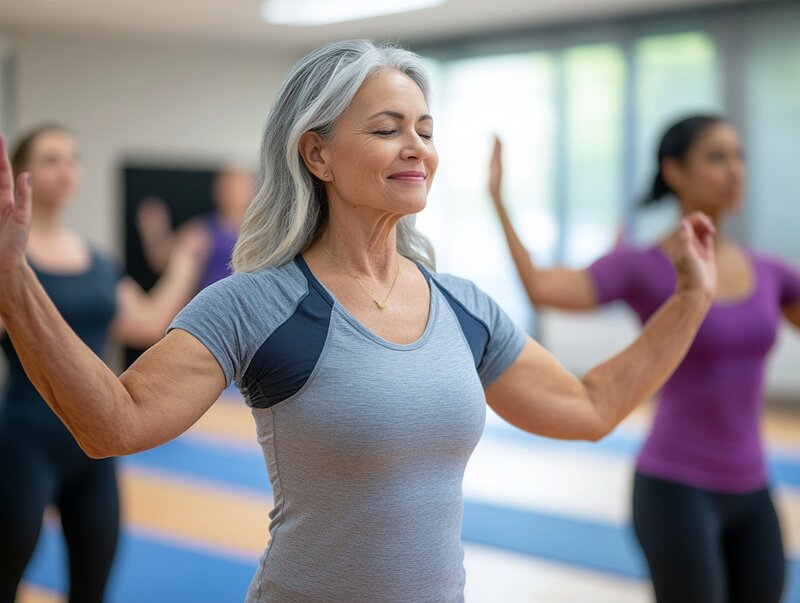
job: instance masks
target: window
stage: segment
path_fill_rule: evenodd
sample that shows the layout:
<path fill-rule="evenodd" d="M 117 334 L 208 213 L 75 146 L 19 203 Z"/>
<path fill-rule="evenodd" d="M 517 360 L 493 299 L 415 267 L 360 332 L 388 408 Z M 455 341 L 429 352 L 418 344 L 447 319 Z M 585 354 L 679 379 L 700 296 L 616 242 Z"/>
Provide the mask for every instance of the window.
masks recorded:
<path fill-rule="evenodd" d="M 565 157 L 566 165 L 565 192 L 564 253 L 563 261 L 574 266 L 584 266 L 611 248 L 623 214 L 622 183 L 622 170 L 624 58 L 622 52 L 614 45 L 594 45 L 570 48 L 564 52 L 563 65 L 565 81 Z"/>
<path fill-rule="evenodd" d="M 419 228 L 432 238 L 438 254 L 439 269 L 473 279 L 493 295 L 519 324 L 528 324 L 530 316 L 529 304 L 522 291 L 487 193 L 487 168 L 495 132 L 503 139 L 505 151 L 505 191 L 524 240 L 534 254 L 550 261 L 557 236 L 552 194 L 554 167 L 553 147 L 555 116 L 554 82 L 555 66 L 552 56 L 536 53 L 473 59 L 440 64 L 433 70 L 435 129 L 434 135 L 441 160 L 428 208 L 420 215 Z"/>
<path fill-rule="evenodd" d="M 708 35 L 697 31 L 637 38 L 631 51 L 632 78 L 626 80 L 626 56 L 621 43 L 599 43 L 567 46 L 561 49 L 430 62 L 434 91 L 435 139 L 442 159 L 428 208 L 419 218 L 419 227 L 433 239 L 439 258 L 439 269 L 472 278 L 493 295 L 519 324 L 531 326 L 531 308 L 519 282 L 487 193 L 487 167 L 494 133 L 500 134 L 504 144 L 504 195 L 518 232 L 536 261 L 543 265 L 557 263 L 584 266 L 612 248 L 632 200 L 625 197 L 624 177 L 634 175 L 637 194 L 643 194 L 652 175 L 656 141 L 668 123 L 686 113 L 719 108 L 719 97 L 714 43 Z M 661 211 L 643 213 L 632 229 L 650 238 L 675 222 Z M 626 158 L 635 158 L 635 165 L 625 165 Z M 626 107 L 626 99 L 633 99 L 633 107 Z M 635 115 L 626 119 L 626 109 Z"/>

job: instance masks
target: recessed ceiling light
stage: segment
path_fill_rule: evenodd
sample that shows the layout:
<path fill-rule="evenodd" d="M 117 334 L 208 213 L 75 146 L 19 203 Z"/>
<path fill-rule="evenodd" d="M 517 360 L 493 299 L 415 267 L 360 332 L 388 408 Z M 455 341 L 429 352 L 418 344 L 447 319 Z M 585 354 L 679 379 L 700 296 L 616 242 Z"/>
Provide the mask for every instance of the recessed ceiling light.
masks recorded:
<path fill-rule="evenodd" d="M 283 25 L 307 26 L 320 25 L 412 11 L 444 4 L 445 0 L 265 0 L 261 7 L 261 15 L 264 20 L 271 23 Z"/>

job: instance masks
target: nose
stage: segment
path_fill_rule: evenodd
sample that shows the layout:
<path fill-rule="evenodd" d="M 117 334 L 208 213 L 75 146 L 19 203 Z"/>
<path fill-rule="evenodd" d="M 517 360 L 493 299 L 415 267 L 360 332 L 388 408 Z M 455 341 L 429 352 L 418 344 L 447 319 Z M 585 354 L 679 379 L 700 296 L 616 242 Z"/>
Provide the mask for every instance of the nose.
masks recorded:
<path fill-rule="evenodd" d="M 405 160 L 416 160 L 421 161 L 427 158 L 429 154 L 428 144 L 415 130 L 406 136 L 401 154 L 401 158 Z"/>

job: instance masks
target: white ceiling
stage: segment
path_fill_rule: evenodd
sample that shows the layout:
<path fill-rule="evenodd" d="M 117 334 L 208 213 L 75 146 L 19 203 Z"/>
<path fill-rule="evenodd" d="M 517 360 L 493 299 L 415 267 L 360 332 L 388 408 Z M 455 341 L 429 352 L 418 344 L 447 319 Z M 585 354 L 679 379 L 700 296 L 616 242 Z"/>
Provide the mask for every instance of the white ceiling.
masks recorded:
<path fill-rule="evenodd" d="M 209 42 L 261 45 L 290 52 L 299 52 L 327 41 L 358 37 L 412 41 L 425 40 L 548 23 L 636 14 L 688 7 L 730 4 L 738 0 L 490 0 L 447 0 L 442 6 L 408 13 L 315 27 L 270 26 L 259 18 L 260 0 L 0 0 L 0 32 L 51 31 L 63 34 L 84 34 L 148 38 L 191 39 Z"/>

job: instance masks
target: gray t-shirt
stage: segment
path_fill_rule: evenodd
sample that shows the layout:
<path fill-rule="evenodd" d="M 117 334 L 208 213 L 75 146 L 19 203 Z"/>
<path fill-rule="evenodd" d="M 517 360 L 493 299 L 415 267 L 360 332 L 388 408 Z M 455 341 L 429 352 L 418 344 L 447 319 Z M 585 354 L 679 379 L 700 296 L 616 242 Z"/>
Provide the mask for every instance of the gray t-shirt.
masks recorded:
<path fill-rule="evenodd" d="M 300 255 L 290 264 L 253 273 L 237 273 L 205 289 L 178 315 L 170 327 L 185 330 L 202 342 L 218 360 L 228 382 L 236 381 L 253 413 L 273 490 L 275 506 L 270 515 L 270 540 L 248 592 L 246 602 L 314 603 L 455 603 L 463 601 L 464 574 L 461 538 L 463 470 L 482 433 L 485 416 L 484 389 L 517 359 L 526 338 L 494 301 L 468 281 L 423 270 L 431 291 L 428 325 L 420 339 L 404 346 L 379 338 L 356 320 L 313 275 Z"/>

